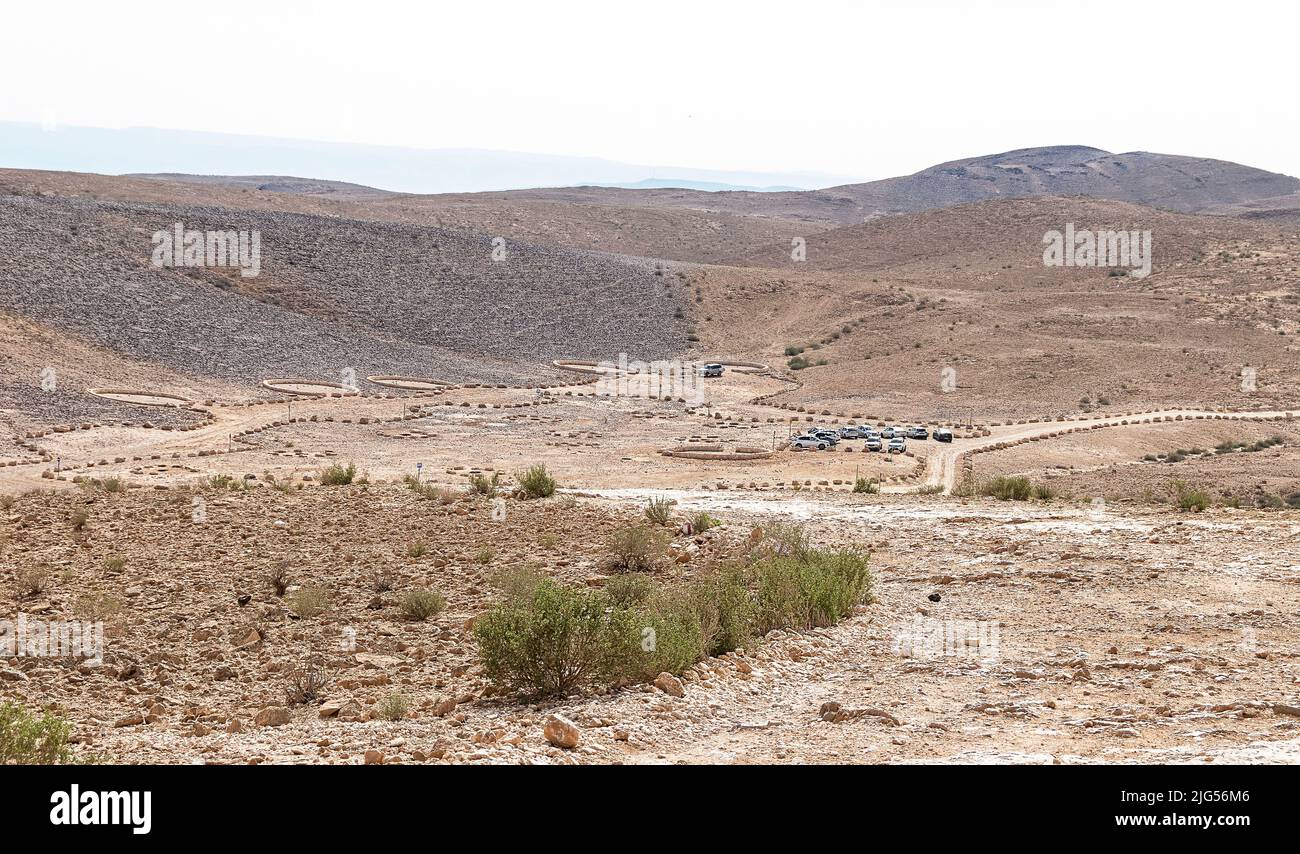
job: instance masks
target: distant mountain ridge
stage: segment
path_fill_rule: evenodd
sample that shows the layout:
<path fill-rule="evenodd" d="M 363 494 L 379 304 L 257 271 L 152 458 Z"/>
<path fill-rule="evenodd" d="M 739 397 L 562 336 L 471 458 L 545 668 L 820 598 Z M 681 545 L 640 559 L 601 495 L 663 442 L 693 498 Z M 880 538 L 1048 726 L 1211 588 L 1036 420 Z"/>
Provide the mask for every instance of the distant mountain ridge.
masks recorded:
<path fill-rule="evenodd" d="M 430 149 L 387 145 L 369 145 L 140 127 L 115 129 L 68 126 L 45 129 L 36 124 L 0 121 L 0 167 L 109 174 L 240 176 L 309 176 L 313 179 L 362 185 L 397 193 L 429 194 L 496 191 L 524 187 L 564 187 L 585 184 L 625 184 L 669 178 L 674 182 L 700 182 L 758 188 L 781 186 L 812 188 L 851 180 L 851 176 L 799 171 L 787 172 L 692 168 L 663 165 L 626 163 L 603 158 L 483 149 L 453 148 Z"/>

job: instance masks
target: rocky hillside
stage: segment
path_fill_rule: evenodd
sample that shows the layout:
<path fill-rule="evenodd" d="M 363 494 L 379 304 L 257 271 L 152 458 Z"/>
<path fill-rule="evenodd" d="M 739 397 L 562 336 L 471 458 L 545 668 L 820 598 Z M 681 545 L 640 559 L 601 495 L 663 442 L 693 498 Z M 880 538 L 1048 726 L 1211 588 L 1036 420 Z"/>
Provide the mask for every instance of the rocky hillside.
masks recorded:
<path fill-rule="evenodd" d="M 537 375 L 548 359 L 564 357 L 614 358 L 620 351 L 655 359 L 683 350 L 687 323 L 679 315 L 680 297 L 672 277 L 649 265 L 601 254 L 540 247 L 510 240 L 495 248 L 491 237 L 462 231 L 264 210 L 111 202 L 75 198 L 0 194 L 0 310 L 76 336 L 93 344 L 190 376 L 217 377 L 252 389 L 269 376 L 302 375 L 335 379 L 348 366 L 360 377 L 381 372 L 435 375 L 454 380 L 504 380 Z M 178 221 L 193 229 L 258 229 L 261 234 L 261 275 L 244 279 L 234 268 L 157 268 L 151 264 L 152 235 Z"/>

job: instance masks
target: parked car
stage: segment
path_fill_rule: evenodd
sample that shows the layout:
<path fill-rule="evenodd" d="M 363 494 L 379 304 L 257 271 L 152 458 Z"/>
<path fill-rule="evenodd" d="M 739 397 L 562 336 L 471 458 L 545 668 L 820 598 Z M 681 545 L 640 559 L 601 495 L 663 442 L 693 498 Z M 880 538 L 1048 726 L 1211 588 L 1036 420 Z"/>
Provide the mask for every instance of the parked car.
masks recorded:
<path fill-rule="evenodd" d="M 934 439 L 939 442 L 953 442 L 953 434 L 951 430 L 947 428 L 937 428 L 934 433 Z"/>
<path fill-rule="evenodd" d="M 838 444 L 840 437 L 835 431 L 827 430 L 814 430 L 808 435 L 813 435 L 822 439 L 831 445 Z"/>
<path fill-rule="evenodd" d="M 906 440 L 901 436 L 896 436 L 890 439 L 887 449 L 889 453 L 902 453 L 906 451 Z"/>
<path fill-rule="evenodd" d="M 716 363 L 706 363 L 700 370 L 702 377 L 722 377 L 724 370 L 723 365 Z"/>
<path fill-rule="evenodd" d="M 902 428 L 892 425 L 891 425 L 884 428 L 881 432 L 882 437 L 886 439 L 891 439 L 897 436 L 903 435 L 903 431 Z"/>
<path fill-rule="evenodd" d="M 823 439 L 819 437 L 811 435 L 803 435 L 792 438 L 790 445 L 790 449 L 807 449 L 824 450 L 828 447 L 828 443 Z"/>
<path fill-rule="evenodd" d="M 859 428 L 854 426 L 850 426 L 839 428 L 837 431 L 840 437 L 846 439 L 858 439 L 863 437 Z"/>
<path fill-rule="evenodd" d="M 880 437 L 878 436 L 867 438 L 865 445 L 865 451 L 878 452 L 882 450 L 883 445 Z"/>
<path fill-rule="evenodd" d="M 874 428 L 869 427 L 861 429 L 862 438 L 867 439 L 881 439 L 881 435 L 880 431 Z"/>
<path fill-rule="evenodd" d="M 929 438 L 929 432 L 924 426 L 913 426 L 908 429 L 906 433 L 906 438 L 910 439 L 925 440 Z"/>

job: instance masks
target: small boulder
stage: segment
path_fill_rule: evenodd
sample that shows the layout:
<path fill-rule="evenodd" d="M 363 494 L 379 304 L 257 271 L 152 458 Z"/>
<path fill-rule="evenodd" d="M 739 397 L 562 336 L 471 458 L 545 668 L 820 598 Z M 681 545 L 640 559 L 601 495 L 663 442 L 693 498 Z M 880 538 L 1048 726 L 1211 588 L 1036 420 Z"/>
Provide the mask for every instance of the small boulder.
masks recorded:
<path fill-rule="evenodd" d="M 280 706 L 270 706 L 263 709 L 256 714 L 254 721 L 255 725 L 259 727 L 281 726 L 289 723 L 290 719 L 290 715 L 287 708 Z"/>
<path fill-rule="evenodd" d="M 667 672 L 661 672 L 654 681 L 655 687 L 667 694 L 679 698 L 684 697 L 685 692 L 683 684 L 678 678 Z"/>
<path fill-rule="evenodd" d="M 566 749 L 573 749 L 580 743 L 581 733 L 577 725 L 563 716 L 552 714 L 546 720 L 544 728 L 544 735 L 548 742 L 556 746 Z"/>

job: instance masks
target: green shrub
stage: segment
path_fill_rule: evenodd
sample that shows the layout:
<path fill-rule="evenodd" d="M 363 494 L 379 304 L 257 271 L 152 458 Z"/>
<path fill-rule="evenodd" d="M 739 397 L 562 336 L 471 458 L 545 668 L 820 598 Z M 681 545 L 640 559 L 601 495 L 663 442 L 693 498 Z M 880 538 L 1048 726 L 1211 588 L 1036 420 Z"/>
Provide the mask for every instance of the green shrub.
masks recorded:
<path fill-rule="evenodd" d="M 645 517 L 651 522 L 661 526 L 667 524 L 670 518 L 671 508 L 674 503 L 671 499 L 658 497 L 652 497 L 648 502 L 644 512 Z"/>
<path fill-rule="evenodd" d="M 509 599 L 491 609 L 477 621 L 474 630 L 485 675 L 497 688 L 537 695 L 557 695 L 594 685 L 607 685 L 626 673 L 629 662 L 637 661 L 641 656 L 634 618 L 629 610 L 611 607 L 608 597 L 597 591 L 574 590 L 560 586 L 550 579 L 541 579 L 527 597 Z"/>
<path fill-rule="evenodd" d="M 752 639 L 757 608 L 754 597 L 749 588 L 749 578 L 745 567 L 732 565 L 702 576 L 692 584 L 693 603 L 700 620 L 705 654 L 715 656 L 746 647 Z"/>
<path fill-rule="evenodd" d="M 669 541 L 665 532 L 650 525 L 641 524 L 628 527 L 615 533 L 609 538 L 608 543 L 615 569 L 624 572 L 648 571 L 654 569 L 663 558 Z"/>
<path fill-rule="evenodd" d="M 801 557 L 770 557 L 755 566 L 758 612 L 757 627 L 760 634 L 779 628 L 804 629 L 831 625 L 849 615 L 855 605 L 867 600 L 870 596 L 871 578 L 866 555 L 854 550 L 810 550 Z"/>
<path fill-rule="evenodd" d="M 528 498 L 544 498 L 553 495 L 556 489 L 556 482 L 546 469 L 545 465 L 538 464 L 531 467 L 519 476 L 519 484 Z"/>
<path fill-rule="evenodd" d="M 1032 494 L 1033 486 L 1027 477 L 1010 477 L 998 476 L 982 482 L 979 486 L 979 494 L 993 497 L 1003 500 L 1028 500 Z"/>
<path fill-rule="evenodd" d="M 629 573 L 612 577 L 607 582 L 604 589 L 615 607 L 629 607 L 642 604 L 655 592 L 655 585 L 643 575 Z"/>
<path fill-rule="evenodd" d="M 1210 503 L 1208 495 L 1202 490 L 1192 488 L 1182 481 L 1176 481 L 1174 484 L 1175 500 L 1180 509 L 1185 512 L 1203 512 Z"/>
<path fill-rule="evenodd" d="M 490 496 L 496 495 L 498 489 L 500 478 L 500 473 L 494 473 L 490 478 L 483 474 L 478 474 L 472 475 L 469 479 L 469 491 L 473 493 Z"/>
<path fill-rule="evenodd" d="M 401 613 L 405 619 L 413 621 L 423 621 L 442 612 L 446 605 L 445 597 L 435 591 L 422 589 L 407 592 L 402 598 L 400 605 Z"/>
<path fill-rule="evenodd" d="M 706 512 L 702 511 L 693 515 L 690 520 L 691 528 L 694 533 L 700 533 L 708 530 L 721 524 L 720 520 L 716 519 Z"/>
<path fill-rule="evenodd" d="M 638 656 L 634 656 L 627 673 L 630 677 L 648 680 L 663 672 L 680 673 L 704 658 L 707 654 L 704 630 L 690 590 L 661 591 L 635 617 Z"/>
<path fill-rule="evenodd" d="M 0 766 L 13 765 L 50 765 L 73 764 L 76 760 L 68 741 L 71 731 L 71 725 L 50 713 L 38 717 L 21 706 L 6 700 L 0 706 Z"/>
<path fill-rule="evenodd" d="M 1055 490 L 1044 484 L 1035 484 L 1025 477 L 1011 477 L 999 476 L 981 482 L 978 486 L 978 494 L 993 497 L 1004 500 L 1026 501 L 1032 498 L 1040 500 L 1049 500 L 1055 497 Z"/>
<path fill-rule="evenodd" d="M 322 470 L 319 476 L 319 481 L 322 485 L 331 486 L 338 486 L 351 484 L 356 476 L 356 465 L 350 462 L 345 466 L 339 463 L 334 463 Z"/>
<path fill-rule="evenodd" d="M 857 477 L 854 485 L 853 492 L 857 493 L 876 494 L 880 492 L 879 482 L 875 479 L 870 479 L 863 477 Z"/>

